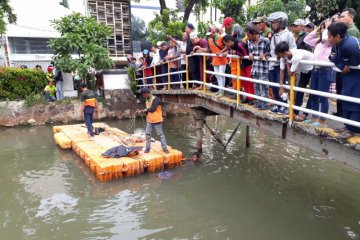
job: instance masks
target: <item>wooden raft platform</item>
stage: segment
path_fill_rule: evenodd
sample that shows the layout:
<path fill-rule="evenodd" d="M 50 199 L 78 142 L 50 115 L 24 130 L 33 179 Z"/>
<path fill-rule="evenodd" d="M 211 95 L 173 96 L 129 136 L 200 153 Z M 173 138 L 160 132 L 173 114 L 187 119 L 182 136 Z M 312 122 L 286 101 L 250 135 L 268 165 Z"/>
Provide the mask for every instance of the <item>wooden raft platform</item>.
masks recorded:
<path fill-rule="evenodd" d="M 87 133 L 87 129 L 84 124 L 53 126 L 54 138 L 55 142 L 63 149 L 72 149 L 85 163 L 100 181 L 109 181 L 131 176 L 139 175 L 145 172 L 153 172 L 162 170 L 165 164 L 169 169 L 182 164 L 183 154 L 179 151 L 168 146 L 170 153 L 166 155 L 162 150 L 161 145 L 159 141 L 153 141 L 151 145 L 151 150 L 149 154 L 142 151 L 137 155 L 119 158 L 107 158 L 100 155 L 110 148 L 118 146 L 122 144 L 126 146 L 143 146 L 143 151 L 145 148 L 145 133 L 142 136 L 130 135 L 116 128 L 113 128 L 104 123 L 93 123 L 94 128 L 104 128 L 105 131 L 91 138 Z"/>

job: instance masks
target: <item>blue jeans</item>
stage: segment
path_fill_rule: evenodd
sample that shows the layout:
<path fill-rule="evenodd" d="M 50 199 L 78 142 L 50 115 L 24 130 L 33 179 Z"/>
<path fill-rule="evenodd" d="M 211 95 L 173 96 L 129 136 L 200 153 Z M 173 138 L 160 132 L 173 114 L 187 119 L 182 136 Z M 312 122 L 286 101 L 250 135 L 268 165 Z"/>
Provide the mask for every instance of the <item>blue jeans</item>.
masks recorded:
<path fill-rule="evenodd" d="M 151 136 L 154 128 L 157 134 L 160 138 L 160 140 L 163 151 L 167 151 L 167 145 L 165 136 L 163 132 L 162 123 L 150 123 L 148 122 L 146 126 L 145 135 L 146 133 L 146 149 L 144 150 L 150 150 L 151 146 Z"/>
<path fill-rule="evenodd" d="M 89 136 L 94 136 L 93 127 L 92 128 L 93 118 L 93 113 L 84 113 L 84 118 L 86 126 L 87 126 L 88 132 L 91 135 Z"/>
<path fill-rule="evenodd" d="M 168 68 L 167 64 L 163 64 L 162 66 L 161 64 L 161 74 L 167 74 L 168 72 Z M 162 77 L 162 83 L 168 83 L 168 76 L 166 75 Z"/>
<path fill-rule="evenodd" d="M 56 91 L 57 98 L 58 100 L 62 100 L 64 98 L 63 91 L 63 81 L 58 81 L 57 80 L 56 85 L 57 93 Z"/>
<path fill-rule="evenodd" d="M 50 101 L 56 101 L 56 98 L 54 96 L 50 96 L 49 92 L 46 91 L 44 95 L 45 99 L 45 100 Z"/>
<path fill-rule="evenodd" d="M 146 84 L 153 84 L 153 78 L 148 78 L 150 79 L 146 79 Z"/>
<path fill-rule="evenodd" d="M 180 81 L 180 74 L 174 74 L 170 76 L 171 82 L 171 83 L 178 82 Z M 178 89 L 180 87 L 179 84 L 172 84 L 171 87 L 171 88 L 176 89 Z M 170 68 L 170 72 L 173 73 L 171 72 L 176 72 L 180 70 L 175 68 Z"/>
<path fill-rule="evenodd" d="M 333 72 L 331 67 L 320 67 L 322 68 L 317 68 L 312 71 L 310 87 L 313 91 L 314 90 L 325 92 L 329 92 L 330 85 L 332 81 L 332 72 Z M 328 99 L 327 97 L 323 97 L 315 95 L 311 95 L 311 109 L 315 111 L 319 111 L 319 108 L 322 113 L 328 113 L 329 106 Z M 313 116 L 313 118 L 318 118 L 318 116 Z M 321 105 L 321 107 L 320 108 L 319 106 L 319 101 Z M 320 117 L 321 120 L 324 120 L 324 118 Z"/>
<path fill-rule="evenodd" d="M 300 74 L 300 78 L 298 83 L 297 86 L 303 88 L 307 88 L 305 87 L 309 84 L 311 76 L 311 72 L 307 73 L 302 73 Z M 304 93 L 302 92 L 296 92 L 295 99 L 295 105 L 301 107 L 303 102 Z M 309 109 L 311 108 L 311 99 L 312 95 L 309 95 L 308 102 L 307 100 L 306 108 Z M 299 113 L 299 111 L 298 110 L 294 110 L 294 114 L 298 115 Z M 305 113 L 303 113 L 307 116 L 309 114 Z"/>
<path fill-rule="evenodd" d="M 274 66 L 274 68 L 273 70 L 269 70 L 269 81 L 275 83 L 280 83 L 280 66 Z M 281 97 L 279 95 L 279 87 L 271 87 L 274 95 L 275 100 L 277 101 L 286 103 L 286 101 L 283 101 Z M 285 78 L 284 81 L 285 83 Z"/>
<path fill-rule="evenodd" d="M 360 122 L 360 112 L 358 111 L 351 111 L 343 110 L 343 117 L 347 119 L 355 121 Z M 360 133 L 360 128 L 351 125 L 345 124 L 346 128 L 353 133 Z"/>

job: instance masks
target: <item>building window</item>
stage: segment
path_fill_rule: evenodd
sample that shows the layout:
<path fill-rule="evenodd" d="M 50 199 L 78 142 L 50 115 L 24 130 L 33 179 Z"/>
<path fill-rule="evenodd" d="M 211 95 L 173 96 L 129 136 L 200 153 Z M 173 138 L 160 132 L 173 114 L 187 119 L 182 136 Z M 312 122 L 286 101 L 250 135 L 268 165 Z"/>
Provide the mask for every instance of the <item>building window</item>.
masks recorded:
<path fill-rule="evenodd" d="M 53 50 L 48 46 L 49 44 L 49 39 L 47 38 L 28 38 L 12 37 L 8 37 L 11 51 L 12 54 L 53 54 Z"/>

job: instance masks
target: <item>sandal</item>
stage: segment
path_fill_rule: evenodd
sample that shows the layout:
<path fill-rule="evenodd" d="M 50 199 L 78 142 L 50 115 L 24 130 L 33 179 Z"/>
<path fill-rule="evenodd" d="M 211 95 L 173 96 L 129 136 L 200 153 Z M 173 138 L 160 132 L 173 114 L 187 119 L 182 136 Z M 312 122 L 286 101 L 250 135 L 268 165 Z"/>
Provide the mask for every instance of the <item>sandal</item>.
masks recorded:
<path fill-rule="evenodd" d="M 294 121 L 301 122 L 305 121 L 305 118 L 298 115 L 296 115 L 294 119 Z"/>
<path fill-rule="evenodd" d="M 338 137 L 341 139 L 347 139 L 354 136 L 353 133 L 348 130 L 343 131 L 341 134 L 340 133 Z"/>
<path fill-rule="evenodd" d="M 338 128 L 334 130 L 334 132 L 339 133 L 339 134 L 347 130 L 347 128 L 345 127 L 341 127 L 343 128 Z"/>
<path fill-rule="evenodd" d="M 312 119 L 307 119 L 303 121 L 305 122 L 304 123 L 312 124 L 312 122 L 313 124 Z"/>
<path fill-rule="evenodd" d="M 327 125 L 326 124 L 322 124 L 319 122 L 314 122 L 311 124 L 315 127 L 327 127 Z"/>

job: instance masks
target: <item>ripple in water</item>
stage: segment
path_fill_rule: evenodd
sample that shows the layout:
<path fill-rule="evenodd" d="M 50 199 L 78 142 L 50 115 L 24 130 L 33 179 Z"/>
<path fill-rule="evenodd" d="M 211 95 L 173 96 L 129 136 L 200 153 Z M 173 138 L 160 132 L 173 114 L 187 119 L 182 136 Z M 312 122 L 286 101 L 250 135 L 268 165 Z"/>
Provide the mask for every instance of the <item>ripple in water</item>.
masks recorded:
<path fill-rule="evenodd" d="M 63 193 L 59 194 L 55 194 L 49 198 L 41 200 L 40 205 L 36 214 L 35 217 L 44 217 L 48 216 L 52 212 L 57 210 L 57 214 L 64 215 L 66 215 L 74 212 L 75 208 L 78 204 L 78 199 Z"/>

